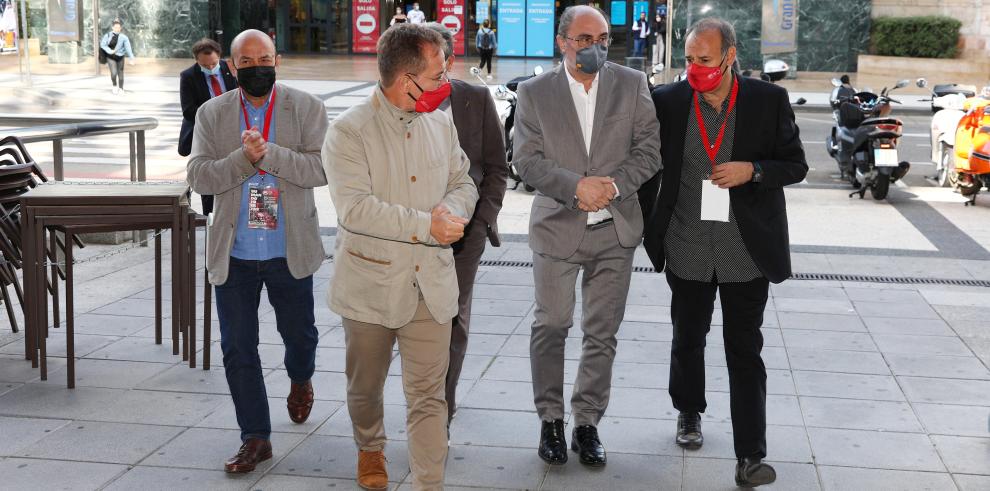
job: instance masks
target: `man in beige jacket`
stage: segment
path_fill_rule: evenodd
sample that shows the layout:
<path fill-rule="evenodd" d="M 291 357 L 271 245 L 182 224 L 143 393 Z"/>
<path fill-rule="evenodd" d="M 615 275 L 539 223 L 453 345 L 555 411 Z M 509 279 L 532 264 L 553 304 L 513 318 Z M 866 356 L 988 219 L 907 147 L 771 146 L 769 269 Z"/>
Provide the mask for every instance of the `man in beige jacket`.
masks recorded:
<path fill-rule="evenodd" d="M 380 85 L 368 99 L 345 112 L 331 124 L 323 148 L 322 157 L 338 219 L 335 273 L 328 296 L 331 309 L 342 316 L 346 347 L 347 402 L 358 450 L 358 484 L 367 489 L 384 489 L 389 485 L 382 451 L 386 441 L 383 423 L 383 389 L 396 340 L 402 360 L 402 375 L 407 404 L 407 426 L 410 469 L 415 489 L 442 489 L 447 448 L 445 387 L 452 319 L 458 312 L 458 290 L 451 244 L 460 238 L 480 196 L 468 173 L 470 163 L 460 147 L 451 117 L 435 108 L 449 95 L 441 35 L 423 26 L 399 23 L 386 31 L 377 44 Z"/>

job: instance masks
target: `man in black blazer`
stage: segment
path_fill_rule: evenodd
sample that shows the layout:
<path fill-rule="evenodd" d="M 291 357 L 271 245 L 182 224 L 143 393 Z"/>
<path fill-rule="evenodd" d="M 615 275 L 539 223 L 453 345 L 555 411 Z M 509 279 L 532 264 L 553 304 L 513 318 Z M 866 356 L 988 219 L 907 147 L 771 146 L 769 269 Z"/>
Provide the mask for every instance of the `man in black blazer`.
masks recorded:
<path fill-rule="evenodd" d="M 661 127 L 663 175 L 654 177 L 640 192 L 644 210 L 650 210 L 645 229 L 645 248 L 657 271 L 665 270 L 672 291 L 671 318 L 674 326 L 669 388 L 674 407 L 679 410 L 676 444 L 695 450 L 703 444 L 699 412 L 706 410 L 704 364 L 705 337 L 710 328 L 716 291 L 721 298 L 724 343 L 730 382 L 730 400 L 735 452 L 737 457 L 736 485 L 751 487 L 775 481 L 775 470 L 761 460 L 766 457 L 766 371 L 761 355 L 763 343 L 761 329 L 770 282 L 779 283 L 791 275 L 788 232 L 783 187 L 804 180 L 808 167 L 786 90 L 761 81 L 737 76 L 731 68 L 736 59 L 735 34 L 731 25 L 721 19 L 706 18 L 691 28 L 685 44 L 689 80 L 657 88 L 652 95 Z"/>
<path fill-rule="evenodd" d="M 480 195 L 473 217 L 464 230 L 464 236 L 452 245 L 459 290 L 459 310 L 452 323 L 449 366 L 446 381 L 446 399 L 448 407 L 448 425 L 456 410 L 456 388 L 467 349 L 474 281 L 487 240 L 495 247 L 500 247 L 496 218 L 502 206 L 508 172 L 502 129 L 493 99 L 488 89 L 451 78 L 451 95 L 440 107 L 452 116 L 457 132 L 460 146 L 470 160 L 469 174 L 477 187 Z M 426 25 L 441 34 L 446 42 L 445 55 L 448 73 L 454 64 L 452 33 L 440 23 L 432 22 Z"/>
<path fill-rule="evenodd" d="M 221 60 L 222 51 L 220 45 L 214 40 L 204 38 L 193 45 L 192 50 L 196 63 L 180 73 L 180 100 L 183 116 L 179 139 L 178 152 L 180 156 L 188 157 L 191 151 L 196 114 L 200 106 L 213 97 L 238 87 L 237 81 L 231 73 L 225 61 Z M 203 212 L 206 216 L 211 213 L 213 206 L 213 195 L 202 195 Z"/>

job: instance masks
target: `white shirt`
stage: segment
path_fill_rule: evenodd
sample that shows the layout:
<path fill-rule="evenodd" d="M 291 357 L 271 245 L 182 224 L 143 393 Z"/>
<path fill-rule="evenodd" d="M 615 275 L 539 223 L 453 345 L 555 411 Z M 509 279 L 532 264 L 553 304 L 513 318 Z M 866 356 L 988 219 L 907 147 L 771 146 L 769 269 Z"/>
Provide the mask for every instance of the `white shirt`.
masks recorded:
<path fill-rule="evenodd" d="M 425 22 L 425 14 L 421 10 L 413 9 L 408 12 L 407 16 L 410 23 L 415 24 L 419 24 Z"/>
<path fill-rule="evenodd" d="M 574 79 L 565 66 L 564 71 L 567 77 L 569 87 L 582 132 L 587 154 L 590 155 L 590 151 L 598 90 L 599 74 L 596 74 L 591 86 L 590 90 L 586 90 L 584 84 Z M 589 212 L 587 223 L 591 225 L 613 217 L 606 207 L 596 212 Z M 618 195 L 618 187 L 613 184 Z"/>

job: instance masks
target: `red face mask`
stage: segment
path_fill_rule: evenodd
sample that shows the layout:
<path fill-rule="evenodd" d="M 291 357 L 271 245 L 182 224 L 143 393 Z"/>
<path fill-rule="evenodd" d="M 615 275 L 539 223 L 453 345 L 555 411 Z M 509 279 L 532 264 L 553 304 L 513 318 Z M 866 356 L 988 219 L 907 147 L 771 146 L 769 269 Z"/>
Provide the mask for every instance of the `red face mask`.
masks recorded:
<path fill-rule="evenodd" d="M 407 93 L 415 102 L 415 111 L 419 113 L 427 113 L 435 111 L 439 107 L 441 103 L 449 97 L 451 92 L 451 85 L 449 81 L 445 82 L 435 90 L 425 92 L 419 84 L 412 80 L 413 82 L 421 92 L 419 99 Z"/>
<path fill-rule="evenodd" d="M 715 90 L 721 83 L 723 76 L 723 71 L 721 65 L 714 67 L 708 67 L 700 65 L 696 63 L 690 63 L 687 68 L 687 79 L 690 86 L 696 91 L 702 93 L 706 93 Z"/>

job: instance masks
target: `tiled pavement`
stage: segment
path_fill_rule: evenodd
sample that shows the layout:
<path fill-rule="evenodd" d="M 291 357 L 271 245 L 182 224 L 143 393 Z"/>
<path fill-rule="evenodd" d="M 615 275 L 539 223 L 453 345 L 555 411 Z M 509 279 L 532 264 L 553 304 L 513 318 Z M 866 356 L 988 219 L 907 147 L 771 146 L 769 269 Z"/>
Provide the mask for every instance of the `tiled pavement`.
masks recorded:
<path fill-rule="evenodd" d="M 333 270 L 330 262 L 317 274 L 317 319 L 321 335 L 315 380 L 317 403 L 307 424 L 291 424 L 283 407 L 288 385 L 271 307 L 262 300 L 261 356 L 266 370 L 273 419 L 275 458 L 252 474 L 234 477 L 222 473 L 222 461 L 236 450 L 238 433 L 222 369 L 189 369 L 167 347 L 153 345 L 150 251 L 138 249 L 102 262 L 78 267 L 77 389 L 65 389 L 64 333 L 52 330 L 49 381 L 41 381 L 23 358 L 23 340 L 0 325 L 0 489 L 354 489 L 355 454 L 344 400 L 343 337 L 339 319 L 322 302 Z M 793 280 L 773 287 L 766 315 L 764 356 L 768 369 L 768 458 L 778 469 L 777 489 L 990 489 L 990 378 L 989 289 Z M 459 387 L 460 410 L 452 426 L 446 481 L 449 488 L 567 489 L 731 489 L 733 453 L 719 310 L 709 339 L 707 381 L 709 408 L 704 418 L 705 447 L 688 453 L 673 445 L 676 414 L 666 393 L 670 345 L 669 290 L 661 274 L 635 273 L 619 344 L 611 404 L 599 428 L 610 458 L 603 470 L 584 469 L 574 458 L 567 466 L 548 468 L 534 453 L 539 426 L 532 405 L 528 353 L 533 300 L 531 269 L 488 266 L 479 271 L 469 352 Z M 387 452 L 393 488 L 409 489 L 401 383 L 397 361 L 386 384 Z M 526 244 L 513 242 L 487 252 L 486 259 L 529 260 Z M 573 329 L 567 347 L 566 380 L 573 381 L 580 349 L 580 329 Z M 795 255 L 795 270 L 805 272 L 829 261 L 824 254 Z M 219 345 L 213 344 L 213 360 L 221 360 Z"/>

